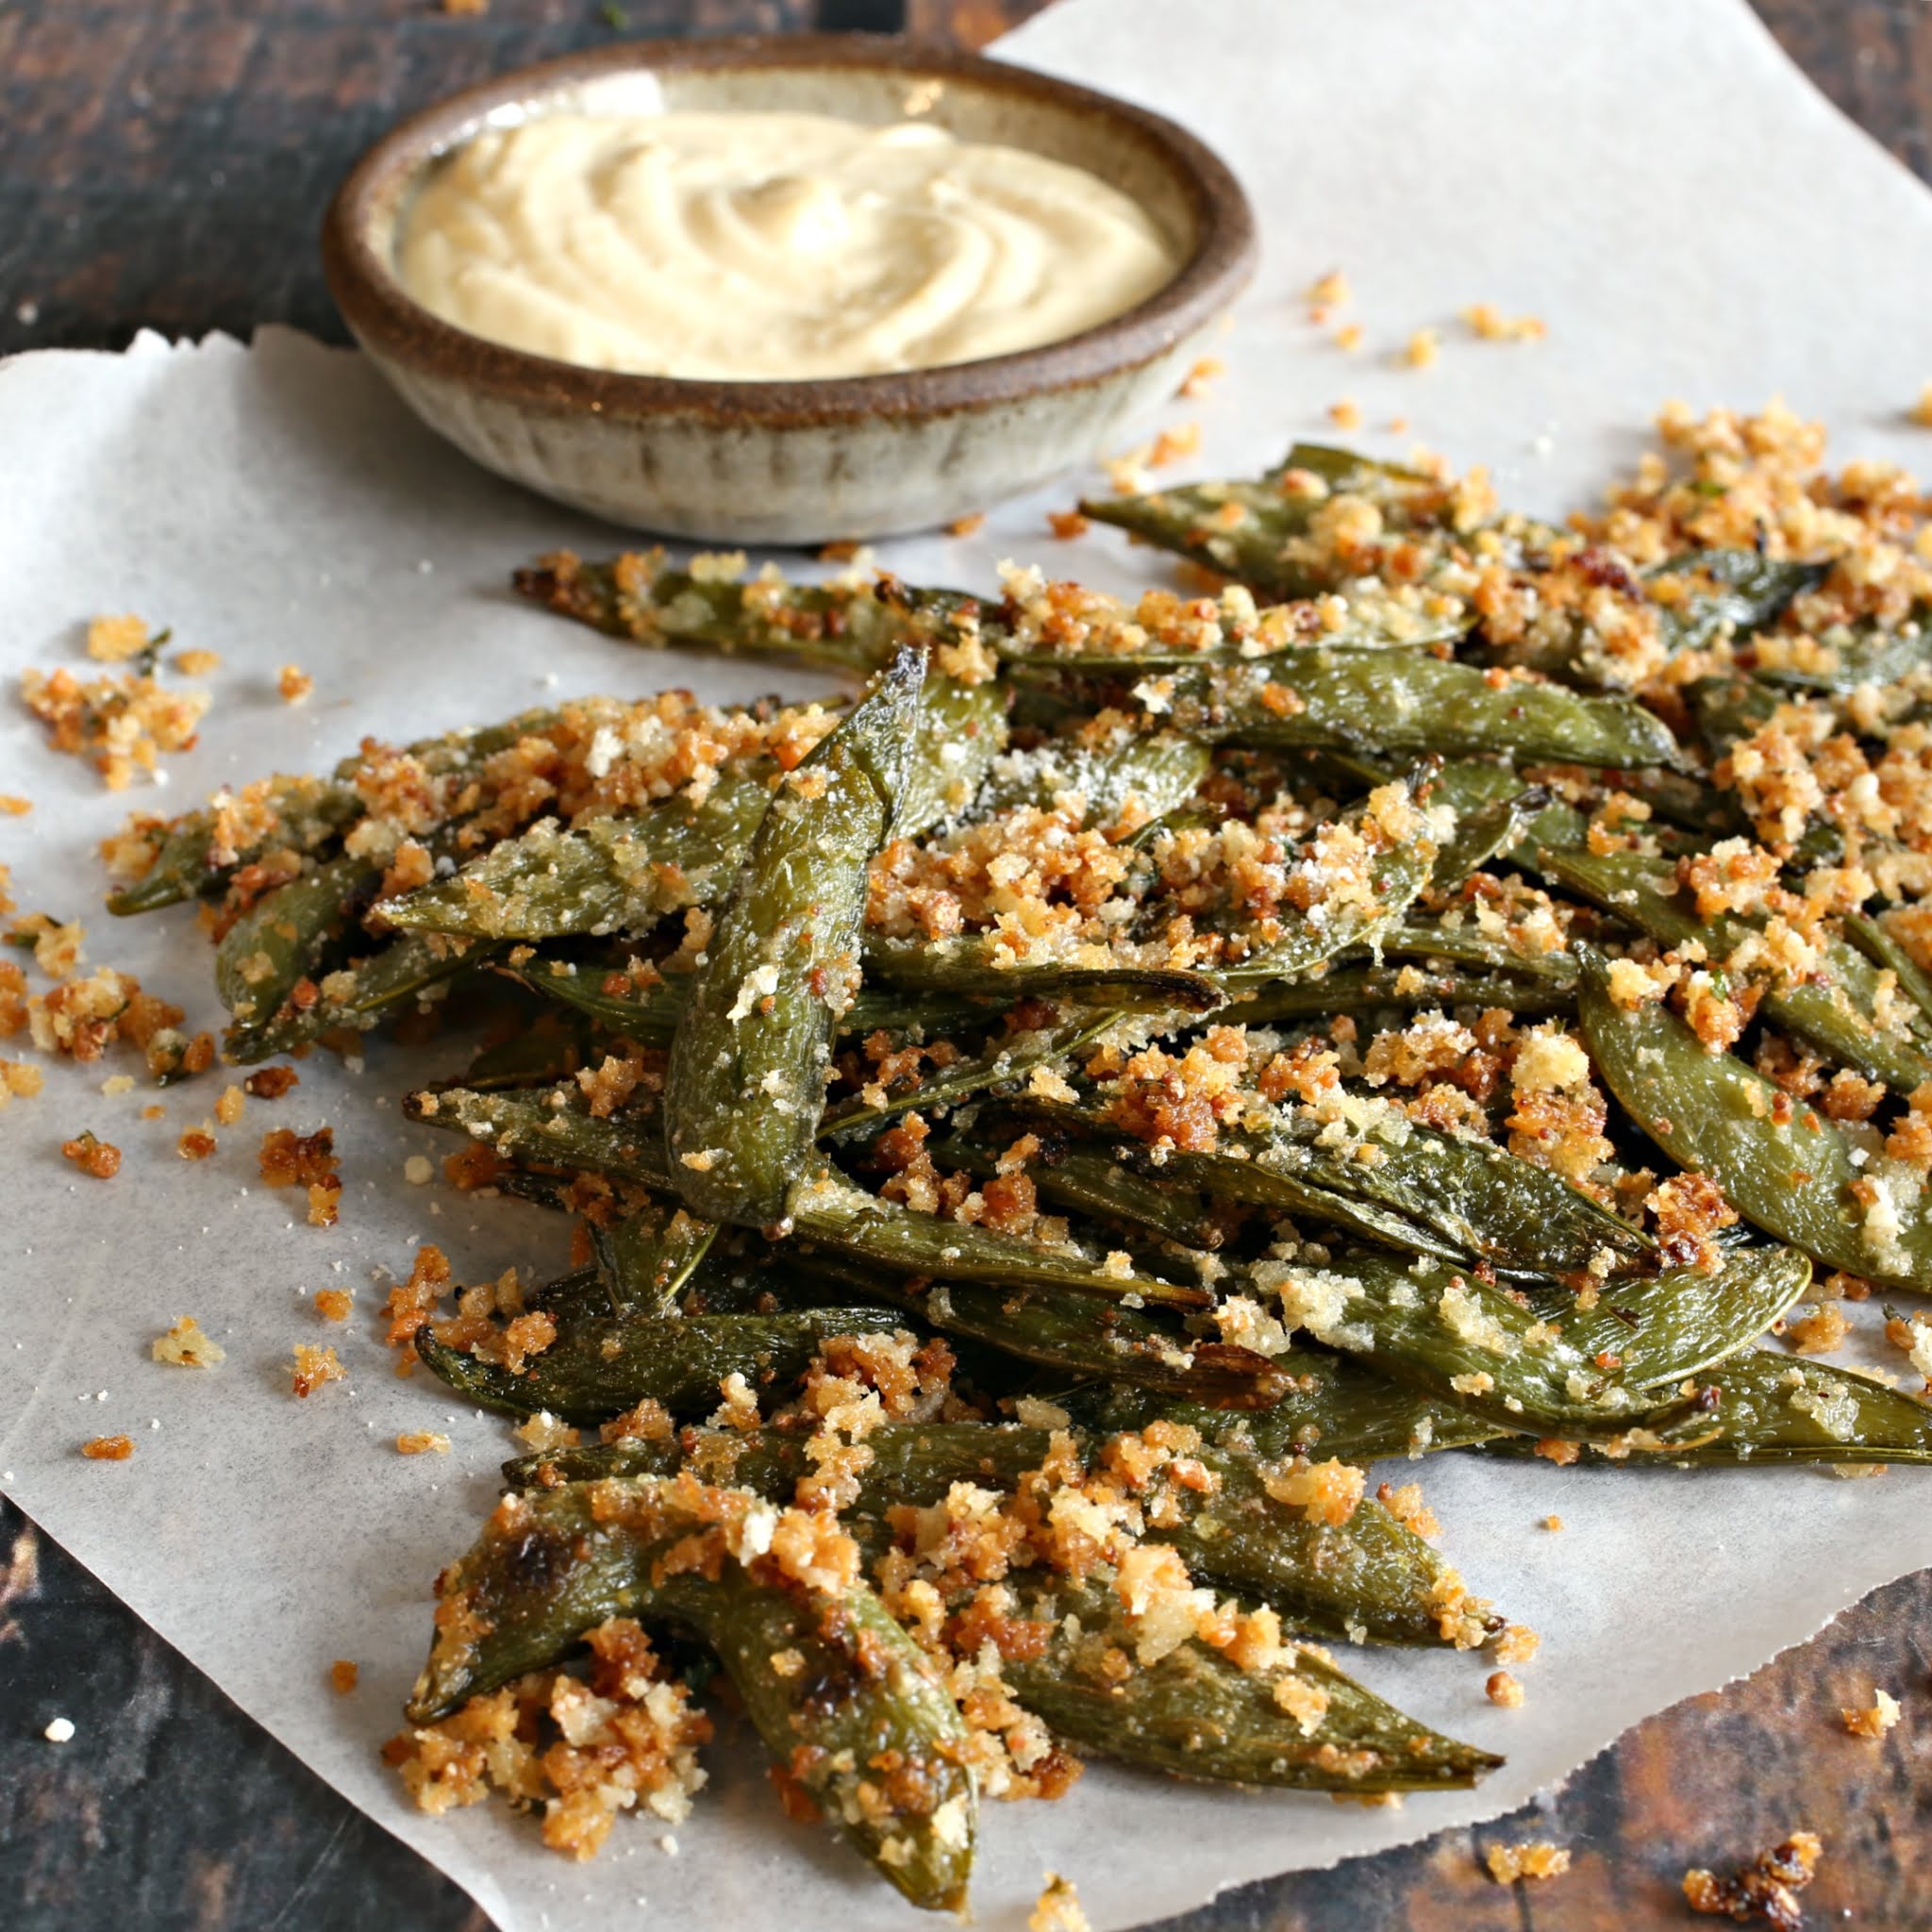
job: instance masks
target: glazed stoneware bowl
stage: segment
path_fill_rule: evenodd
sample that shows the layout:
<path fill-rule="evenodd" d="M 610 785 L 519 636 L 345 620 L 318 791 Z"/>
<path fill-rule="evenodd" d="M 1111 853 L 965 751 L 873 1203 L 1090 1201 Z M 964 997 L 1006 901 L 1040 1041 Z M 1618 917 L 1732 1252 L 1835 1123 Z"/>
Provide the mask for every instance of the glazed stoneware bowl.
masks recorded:
<path fill-rule="evenodd" d="M 756 37 L 611 46 L 520 71 L 460 92 L 405 122 L 367 153 L 339 191 L 325 220 L 322 248 L 329 285 L 350 330 L 424 422 L 484 466 L 554 499 L 632 527 L 714 543 L 807 543 L 932 528 L 1044 481 L 1120 442 L 1136 416 L 1174 391 L 1208 329 L 1248 278 L 1257 253 L 1252 211 L 1235 177 L 1208 149 L 1172 123 L 1107 96 L 992 60 L 871 37 Z M 497 344 L 451 326 L 411 300 L 393 269 L 397 229 L 425 174 L 474 133 L 548 111 L 625 112 L 800 110 L 881 125 L 919 112 L 965 140 L 1014 144 L 1089 170 L 1138 199 L 1174 243 L 1183 265 L 1169 285 L 1121 316 L 1069 339 L 1031 350 L 918 372 L 797 382 L 696 381 L 590 370 Z"/>

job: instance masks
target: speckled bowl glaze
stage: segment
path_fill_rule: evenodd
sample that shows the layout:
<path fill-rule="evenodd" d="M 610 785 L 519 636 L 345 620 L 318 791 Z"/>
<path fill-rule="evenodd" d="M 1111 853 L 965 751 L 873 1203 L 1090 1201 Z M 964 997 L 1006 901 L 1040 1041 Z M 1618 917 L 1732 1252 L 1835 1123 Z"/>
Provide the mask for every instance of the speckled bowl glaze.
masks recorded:
<path fill-rule="evenodd" d="M 782 544 L 883 536 L 939 525 L 1047 480 L 1119 441 L 1136 416 L 1173 391 L 1208 328 L 1249 277 L 1257 253 L 1252 210 L 1232 174 L 1201 143 L 1166 120 L 1098 93 L 992 60 L 871 37 L 789 36 L 617 45 L 522 70 L 460 92 L 406 121 L 363 157 L 336 195 L 323 228 L 324 263 L 333 294 L 354 336 L 419 417 L 478 462 L 549 497 L 625 525 L 708 542 Z M 589 370 L 493 343 L 445 324 L 410 299 L 393 271 L 395 230 L 424 173 L 476 131 L 550 110 L 611 113 L 670 109 L 811 111 L 874 124 L 901 120 L 911 108 L 966 140 L 1012 143 L 1091 170 L 1137 198 L 1174 242 L 1184 266 L 1156 295 L 1108 323 L 1039 349 L 907 374 L 788 383 L 692 381 Z"/>

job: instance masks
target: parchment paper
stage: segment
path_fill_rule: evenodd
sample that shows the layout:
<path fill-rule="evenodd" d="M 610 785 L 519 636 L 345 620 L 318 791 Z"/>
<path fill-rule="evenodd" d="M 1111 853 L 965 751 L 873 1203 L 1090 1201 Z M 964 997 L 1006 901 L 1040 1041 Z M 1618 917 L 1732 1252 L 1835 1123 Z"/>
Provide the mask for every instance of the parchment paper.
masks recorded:
<path fill-rule="evenodd" d="M 1840 455 L 1932 456 L 1904 414 L 1932 369 L 1923 322 L 1932 287 L 1932 200 L 1813 95 L 1735 0 L 1071 0 L 1007 42 L 1008 55 L 1142 99 L 1202 130 L 1241 172 L 1264 214 L 1268 263 L 1224 348 L 1230 373 L 1211 401 L 1174 407 L 1207 430 L 1197 475 L 1250 472 L 1353 395 L 1370 445 L 1401 452 L 1391 415 L 1458 461 L 1491 461 L 1510 502 L 1561 509 L 1630 459 L 1663 398 L 1757 407 L 1776 391 L 1832 423 Z M 449 1873 L 515 1932 L 636 1923 L 731 1926 L 869 1929 L 906 1924 L 910 1912 L 823 1834 L 785 1825 L 742 1740 L 713 1750 L 714 1784 L 670 1856 L 655 1828 L 622 1819 L 597 1864 L 569 1866 L 494 1804 L 438 1822 L 411 1813 L 375 1756 L 425 1645 L 431 1575 L 469 1542 L 492 1496 L 504 1426 L 392 1372 L 375 1332 L 381 1276 L 433 1237 L 468 1278 L 559 1259 L 545 1216 L 404 1183 L 404 1158 L 449 1143 L 396 1120 L 395 1095 L 460 1059 L 458 1042 L 410 1055 L 375 1041 L 360 1071 L 315 1055 L 288 1100 L 256 1104 L 207 1163 L 182 1164 L 174 1140 L 210 1111 L 218 1078 L 168 1092 L 163 1123 L 98 1090 L 121 1063 L 54 1070 L 43 1094 L 0 1116 L 0 1487 L 321 1774 Z M 424 434 L 356 358 L 273 330 L 257 343 L 28 356 L 0 369 L 0 671 L 78 661 L 81 620 L 128 609 L 225 658 L 199 750 L 170 761 L 169 790 L 110 797 L 10 702 L 0 712 L 0 789 L 32 796 L 32 816 L 0 824 L 22 907 L 88 919 L 90 959 L 124 967 L 214 1024 L 207 946 L 187 911 L 118 924 L 102 913 L 94 845 L 133 804 L 178 809 L 224 780 L 325 766 L 366 731 L 404 737 L 570 693 L 684 680 L 718 697 L 815 687 L 802 674 L 640 657 L 508 601 L 507 570 L 535 549 L 608 538 L 479 474 Z M 1481 1791 L 1379 1810 L 1178 1787 L 1095 1767 L 1063 1805 L 989 1807 L 975 1899 L 983 1926 L 1020 1925 L 1046 1865 L 1073 1874 L 1103 1929 L 1191 1907 L 1228 1883 L 1382 1848 L 1508 1809 L 1561 1778 L 1639 1717 L 1749 1669 L 1880 1582 L 1932 1560 L 1932 1492 L 1918 1472 L 1854 1485 L 1813 1474 L 1564 1472 L 1449 1457 L 1419 1471 L 1471 1581 L 1545 1636 L 1521 1711 L 1491 1709 L 1476 1657 L 1357 1654 L 1360 1674 L 1424 1719 L 1509 1754 Z M 885 559 L 908 576 L 984 586 L 1004 554 L 1124 586 L 1140 575 L 1106 535 L 1055 546 L 1041 521 L 1071 491 L 999 509 L 977 538 L 896 543 Z M 335 1125 L 347 1179 L 340 1228 L 319 1232 L 258 1182 L 254 1151 L 268 1125 Z M 1307 321 L 1302 291 L 1332 266 L 1349 273 L 1368 346 L 1350 357 Z M 150 1341 L 182 1313 L 195 1313 L 229 1353 L 209 1374 L 156 1364 Z M 1473 300 L 1547 318 L 1542 344 L 1478 343 L 1454 319 Z M 285 1369 L 294 1341 L 335 1341 L 352 1378 L 296 1403 Z M 57 1145 L 85 1126 L 126 1150 L 117 1180 L 78 1177 Z M 325 1333 L 307 1298 L 325 1284 L 358 1291 L 347 1330 Z M 1444 332 L 1436 368 L 1399 368 L 1391 354 L 1420 325 Z M 129 1464 L 80 1461 L 83 1439 L 125 1429 L 139 1444 Z M 392 1438 L 418 1427 L 447 1431 L 453 1455 L 402 1459 Z M 284 661 L 316 676 L 313 702 L 290 710 L 272 689 Z M 361 1689 L 339 1698 L 325 1675 L 333 1657 L 360 1663 Z"/>

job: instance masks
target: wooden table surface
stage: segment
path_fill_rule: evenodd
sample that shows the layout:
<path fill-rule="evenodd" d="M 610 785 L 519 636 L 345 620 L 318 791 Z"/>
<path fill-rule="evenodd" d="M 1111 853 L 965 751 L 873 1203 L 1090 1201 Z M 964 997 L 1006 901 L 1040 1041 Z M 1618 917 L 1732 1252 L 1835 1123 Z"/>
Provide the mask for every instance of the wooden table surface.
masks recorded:
<path fill-rule="evenodd" d="M 496 0 L 486 16 L 453 17 L 414 0 L 0 0 L 0 348 L 124 345 L 139 325 L 182 335 L 283 321 L 341 340 L 309 245 L 326 195 L 358 150 L 400 114 L 458 85 L 522 62 L 628 34 L 684 35 L 810 26 L 912 32 L 978 44 L 1034 8 L 1028 0 Z M 1828 1853 L 1805 1903 L 1807 1920 L 1899 1932 L 1932 1929 L 1932 1572 L 1884 1589 L 1740 1686 L 1680 1705 L 1637 1728 L 1539 1808 L 1331 1872 L 1249 1886 L 1165 1932 L 1605 1932 L 1693 1924 L 1677 1892 L 1688 1864 L 1728 1865 L 1800 1826 L 1821 1832 Z M 34 1528 L 0 1504 L 0 1920 L 19 1932 L 245 1932 L 299 1925 L 306 1932 L 486 1932 L 486 1922 L 456 1889 L 327 1790 Z M 1829 94 L 1921 175 L 1932 179 L 1932 7 L 1924 0 L 1755 0 L 1789 49 Z M 1542 1887 L 1504 1890 L 1480 1871 L 1482 1846 L 1535 1837 L 1570 1846 L 1574 1870 Z M 1837 1719 L 1877 1683 L 1907 1699 L 1907 1721 L 1880 1744 L 1850 1739 Z M 56 1713 L 74 1720 L 77 1737 L 57 1749 L 40 1735 Z"/>

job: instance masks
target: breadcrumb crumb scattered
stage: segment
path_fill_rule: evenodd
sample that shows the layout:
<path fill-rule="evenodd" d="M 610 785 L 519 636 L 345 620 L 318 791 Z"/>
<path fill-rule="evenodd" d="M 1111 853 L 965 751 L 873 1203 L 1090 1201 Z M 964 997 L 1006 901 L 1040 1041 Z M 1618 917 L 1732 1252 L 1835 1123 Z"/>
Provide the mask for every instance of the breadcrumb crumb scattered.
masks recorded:
<path fill-rule="evenodd" d="M 1091 1932 L 1091 1923 L 1079 1902 L 1074 1882 L 1050 1871 L 1028 1920 L 1028 1932 Z"/>
<path fill-rule="evenodd" d="M 112 1143 L 101 1141 L 91 1131 L 83 1131 L 80 1135 L 62 1143 L 61 1152 L 63 1157 L 82 1171 L 95 1178 L 104 1180 L 111 1178 L 119 1172 L 122 1157 L 120 1149 Z"/>
<path fill-rule="evenodd" d="M 1874 1703 L 1866 1708 L 1845 1708 L 1840 1713 L 1845 1729 L 1854 1736 L 1875 1740 L 1881 1738 L 1900 1722 L 1901 1707 L 1897 1700 L 1884 1689 L 1874 1686 Z"/>
<path fill-rule="evenodd" d="M 311 695 L 314 688 L 314 679 L 291 663 L 281 667 L 277 676 L 277 691 L 284 703 L 292 706 L 300 706 Z"/>
<path fill-rule="evenodd" d="M 1499 1671 L 1491 1674 L 1486 1683 L 1485 1690 L 1489 1701 L 1502 1707 L 1510 1708 L 1521 1707 L 1524 1701 L 1524 1690 L 1519 1680 L 1507 1671 Z"/>
<path fill-rule="evenodd" d="M 1492 1844 L 1486 1848 L 1485 1861 L 1491 1877 L 1500 1884 L 1552 1878 L 1562 1874 L 1570 1869 L 1572 1856 L 1569 1850 L 1545 1841 L 1532 1841 L 1514 1845 Z"/>
<path fill-rule="evenodd" d="M 125 1434 L 93 1438 L 83 1443 L 80 1452 L 83 1457 L 92 1460 L 117 1461 L 130 1459 L 135 1452 L 132 1440 Z"/>
<path fill-rule="evenodd" d="M 156 1360 L 192 1368 L 208 1368 L 225 1359 L 225 1351 L 206 1335 L 192 1315 L 179 1317 L 172 1328 L 154 1341 L 151 1354 Z"/>
<path fill-rule="evenodd" d="M 1339 428 L 1353 430 L 1359 427 L 1362 420 L 1360 408 L 1353 399 L 1343 398 L 1330 405 L 1327 412 L 1330 419 Z"/>
<path fill-rule="evenodd" d="M 330 1288 L 316 1291 L 312 1298 L 313 1305 L 322 1319 L 332 1322 L 344 1322 L 352 1311 L 354 1298 L 352 1291 L 340 1288 Z"/>
<path fill-rule="evenodd" d="M 346 1372 L 340 1361 L 333 1347 L 298 1343 L 294 1345 L 291 1372 L 292 1391 L 298 1398 L 306 1398 L 325 1384 L 345 1379 Z"/>
<path fill-rule="evenodd" d="M 1433 366 L 1440 355 L 1440 338 L 1437 330 L 1431 327 L 1424 327 L 1417 330 L 1410 336 L 1404 351 L 1404 359 L 1409 367 L 1424 368 Z"/>
<path fill-rule="evenodd" d="M 395 1441 L 395 1446 L 400 1455 L 414 1456 L 425 1454 L 447 1454 L 451 1447 L 450 1438 L 439 1432 L 429 1431 L 412 1431 L 399 1434 Z"/>
<path fill-rule="evenodd" d="M 1803 1913 L 1795 1894 L 1810 1882 L 1824 1850 L 1822 1840 L 1813 1833 L 1798 1831 L 1726 1879 L 1721 1879 L 1701 1867 L 1687 1872 L 1682 1882 L 1684 1894 L 1693 1912 L 1714 1916 L 1727 1916 L 1740 1923 L 1755 1917 L 1763 1919 L 1783 1932 L 1793 1932 L 1803 1924 Z"/>
<path fill-rule="evenodd" d="M 330 1668 L 330 1679 L 332 1687 L 337 1693 L 345 1695 L 356 1690 L 359 1677 L 359 1666 L 352 1660 L 339 1659 L 333 1662 Z"/>

